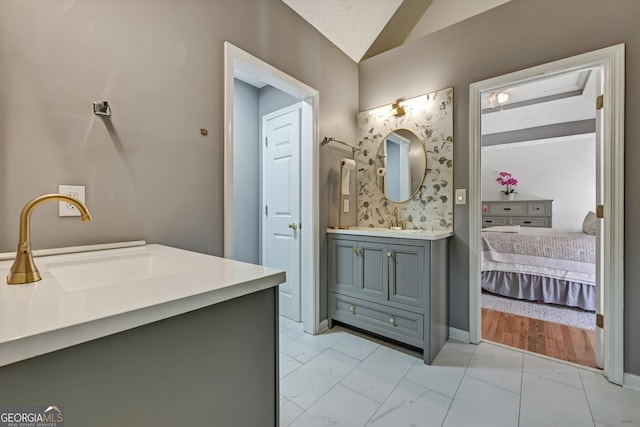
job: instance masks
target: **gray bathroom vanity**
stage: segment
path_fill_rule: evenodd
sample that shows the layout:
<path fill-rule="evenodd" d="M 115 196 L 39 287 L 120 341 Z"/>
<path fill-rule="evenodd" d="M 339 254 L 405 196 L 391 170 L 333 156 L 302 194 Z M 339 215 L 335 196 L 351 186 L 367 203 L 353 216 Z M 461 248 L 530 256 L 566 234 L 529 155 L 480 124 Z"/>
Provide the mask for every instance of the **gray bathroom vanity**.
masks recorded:
<path fill-rule="evenodd" d="M 348 230 L 329 230 L 329 285 L 328 310 L 330 328 L 337 321 L 416 348 L 423 349 L 425 363 L 430 364 L 446 342 L 448 335 L 448 241 L 451 232 L 435 232 L 416 230 L 392 230 L 354 227 Z"/>

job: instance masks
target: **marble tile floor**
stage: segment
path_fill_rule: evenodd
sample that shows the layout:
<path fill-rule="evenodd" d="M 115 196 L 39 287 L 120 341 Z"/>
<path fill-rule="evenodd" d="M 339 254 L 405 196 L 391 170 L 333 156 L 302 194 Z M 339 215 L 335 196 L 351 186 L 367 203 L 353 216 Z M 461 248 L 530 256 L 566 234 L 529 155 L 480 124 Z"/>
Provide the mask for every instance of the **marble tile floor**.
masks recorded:
<path fill-rule="evenodd" d="M 303 427 L 373 427 L 432 426 L 455 427 L 477 426 L 506 427 L 553 426 L 574 427 L 640 426 L 640 392 L 610 384 L 598 372 L 485 342 L 477 346 L 449 341 L 431 366 L 424 365 L 420 354 L 338 326 L 318 336 L 305 335 L 300 324 L 280 317 L 280 426 Z"/>

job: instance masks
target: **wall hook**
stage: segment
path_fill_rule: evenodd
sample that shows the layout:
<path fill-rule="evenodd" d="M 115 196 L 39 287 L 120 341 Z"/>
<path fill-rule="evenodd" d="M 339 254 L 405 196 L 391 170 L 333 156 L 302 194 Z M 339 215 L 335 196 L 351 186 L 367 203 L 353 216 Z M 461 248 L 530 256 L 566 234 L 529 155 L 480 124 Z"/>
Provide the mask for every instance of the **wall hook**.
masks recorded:
<path fill-rule="evenodd" d="M 93 102 L 93 110 L 94 114 L 98 115 L 109 116 L 111 115 L 111 110 L 108 102 L 106 101 L 102 101 L 104 102 Z"/>

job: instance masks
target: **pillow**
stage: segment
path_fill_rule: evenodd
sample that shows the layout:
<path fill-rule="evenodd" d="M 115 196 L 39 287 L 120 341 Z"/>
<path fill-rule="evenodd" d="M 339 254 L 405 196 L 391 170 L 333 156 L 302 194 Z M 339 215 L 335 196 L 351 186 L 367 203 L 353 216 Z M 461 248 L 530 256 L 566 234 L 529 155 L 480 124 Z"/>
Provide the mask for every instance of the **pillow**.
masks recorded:
<path fill-rule="evenodd" d="M 582 231 L 587 234 L 594 235 L 596 234 L 597 222 L 597 218 L 594 212 L 590 211 L 586 216 L 583 222 L 582 227 Z"/>

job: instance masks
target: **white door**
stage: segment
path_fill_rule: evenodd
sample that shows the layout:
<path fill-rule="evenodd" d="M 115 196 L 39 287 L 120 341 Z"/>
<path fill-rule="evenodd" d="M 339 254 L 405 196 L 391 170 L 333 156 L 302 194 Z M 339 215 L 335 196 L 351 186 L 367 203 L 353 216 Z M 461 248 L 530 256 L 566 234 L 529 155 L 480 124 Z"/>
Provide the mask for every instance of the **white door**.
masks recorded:
<path fill-rule="evenodd" d="M 300 168 L 301 103 L 263 116 L 263 135 L 265 139 L 263 146 L 263 200 L 264 208 L 262 226 L 263 231 L 262 262 L 265 266 L 286 270 L 286 282 L 279 286 L 279 306 L 280 314 L 297 322 L 301 321 L 300 256 Z"/>

